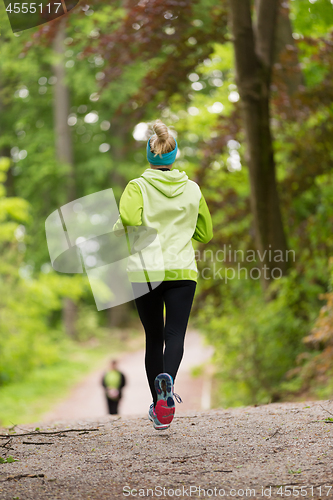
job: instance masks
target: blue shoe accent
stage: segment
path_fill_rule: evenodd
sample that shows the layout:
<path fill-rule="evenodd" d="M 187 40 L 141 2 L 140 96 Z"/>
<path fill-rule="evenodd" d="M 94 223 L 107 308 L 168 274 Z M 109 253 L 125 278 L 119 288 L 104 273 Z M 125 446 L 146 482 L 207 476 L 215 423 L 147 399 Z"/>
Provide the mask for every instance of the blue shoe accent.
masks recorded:
<path fill-rule="evenodd" d="M 170 407 L 174 406 L 173 393 L 173 380 L 170 374 L 165 373 L 161 373 L 156 377 L 154 382 L 155 388 L 157 395 L 157 401 L 161 400 L 168 401 L 167 405 Z"/>
<path fill-rule="evenodd" d="M 152 403 L 149 408 L 148 415 L 148 416 L 151 421 L 153 421 L 154 404 L 155 403 Z"/>
<path fill-rule="evenodd" d="M 167 399 L 167 403 L 168 407 L 170 407 L 174 406 L 174 401 L 172 397 L 168 397 Z"/>

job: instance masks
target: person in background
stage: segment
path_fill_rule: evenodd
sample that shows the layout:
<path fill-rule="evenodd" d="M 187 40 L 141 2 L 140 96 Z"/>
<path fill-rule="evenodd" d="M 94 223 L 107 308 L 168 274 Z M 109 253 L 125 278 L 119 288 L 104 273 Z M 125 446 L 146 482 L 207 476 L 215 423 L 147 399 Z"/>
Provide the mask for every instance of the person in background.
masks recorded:
<path fill-rule="evenodd" d="M 120 400 L 122 396 L 122 390 L 126 383 L 125 375 L 119 371 L 117 365 L 117 361 L 113 359 L 110 363 L 110 370 L 103 375 L 102 384 L 105 390 L 109 412 L 109 414 L 118 414 L 118 405 Z"/>

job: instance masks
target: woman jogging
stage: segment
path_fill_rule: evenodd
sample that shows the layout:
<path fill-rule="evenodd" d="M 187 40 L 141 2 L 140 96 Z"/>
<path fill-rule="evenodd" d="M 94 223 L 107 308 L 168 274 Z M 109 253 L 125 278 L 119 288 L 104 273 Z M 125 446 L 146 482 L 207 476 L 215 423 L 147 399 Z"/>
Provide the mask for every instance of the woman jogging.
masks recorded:
<path fill-rule="evenodd" d="M 213 237 L 211 217 L 207 205 L 198 185 L 189 179 L 185 172 L 171 169 L 175 161 L 178 147 L 175 139 L 169 133 L 166 125 L 157 119 L 153 127 L 155 133 L 147 142 L 147 158 L 150 166 L 140 177 L 129 182 L 122 195 L 119 206 L 120 218 L 114 227 L 114 231 L 129 226 L 138 226 L 142 225 L 157 230 L 157 238 L 163 257 L 162 262 L 163 280 L 160 284 L 151 282 L 148 293 L 142 293 L 142 287 L 147 285 L 144 280 L 130 277 L 134 293 L 137 309 L 145 331 L 146 340 L 145 367 L 149 385 L 153 400 L 148 414 L 156 430 L 168 429 L 173 418 L 175 410 L 174 396 L 178 401 L 178 396 L 174 394 L 173 386 L 183 354 L 185 335 L 196 287 L 197 269 L 191 238 L 206 244 Z M 146 268 L 155 267 L 159 259 L 156 252 L 145 258 Z M 164 305 L 167 313 L 164 323 Z M 153 271 L 149 276 L 155 276 Z"/>

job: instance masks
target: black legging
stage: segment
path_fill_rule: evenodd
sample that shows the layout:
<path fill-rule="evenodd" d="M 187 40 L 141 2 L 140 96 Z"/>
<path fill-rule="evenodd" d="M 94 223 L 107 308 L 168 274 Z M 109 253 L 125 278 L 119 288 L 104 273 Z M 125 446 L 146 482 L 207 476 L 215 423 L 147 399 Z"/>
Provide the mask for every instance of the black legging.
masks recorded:
<path fill-rule="evenodd" d="M 157 398 L 154 386 L 154 381 L 156 376 L 160 373 L 165 372 L 171 375 L 174 381 L 183 355 L 184 347 L 184 340 L 189 317 L 196 288 L 196 282 L 189 280 L 179 280 L 175 281 L 163 281 L 157 288 L 153 288 L 150 292 L 135 299 L 136 304 L 140 318 L 144 328 L 146 337 L 146 345 L 145 364 L 147 376 L 154 403 L 155 405 Z M 146 284 L 132 283 L 135 296 L 139 295 L 140 287 L 147 286 Z M 166 308 L 166 320 L 164 326 L 164 303 Z M 163 352 L 164 342 L 165 344 L 164 354 Z"/>
<path fill-rule="evenodd" d="M 109 414 L 118 414 L 118 408 L 119 400 L 116 400 L 116 401 L 109 398 L 107 398 L 107 402 L 108 406 Z"/>

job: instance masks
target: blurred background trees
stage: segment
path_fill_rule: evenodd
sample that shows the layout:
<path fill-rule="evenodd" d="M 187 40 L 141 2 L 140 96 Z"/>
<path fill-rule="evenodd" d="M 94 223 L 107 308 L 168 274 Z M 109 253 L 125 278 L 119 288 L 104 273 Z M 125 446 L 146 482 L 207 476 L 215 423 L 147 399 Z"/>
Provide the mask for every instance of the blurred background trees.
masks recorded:
<path fill-rule="evenodd" d="M 1 33 L 2 45 L 0 96 L 1 122 L 0 151 L 1 155 L 0 230 L 1 263 L 0 274 L 0 383 L 3 387 L 45 365 L 52 366 L 65 356 L 68 334 L 76 344 L 105 332 L 111 326 L 124 325 L 134 312 L 133 304 L 97 313 L 86 276 L 62 275 L 51 270 L 43 225 L 50 212 L 71 200 L 112 186 L 117 200 L 129 179 L 136 177 L 146 168 L 145 143 L 151 122 L 160 117 L 177 135 L 180 152 L 176 165 L 201 185 L 214 219 L 214 238 L 207 247 L 198 245 L 198 266 L 209 278 L 200 280 L 192 318 L 215 347 L 215 404 L 229 405 L 262 403 L 300 397 L 329 397 L 332 393 L 332 269 L 328 266 L 333 248 L 332 106 L 333 88 L 333 7 L 330 0 L 251 1 L 233 2 L 210 0 L 168 0 L 95 2 L 83 4 L 64 19 L 13 36 L 7 21 Z M 284 275 L 268 284 L 249 272 L 269 262 L 243 261 L 240 277 L 226 281 L 220 277 L 238 266 L 233 250 L 258 251 L 292 249 L 296 258 L 273 263 Z M 216 259 L 217 250 L 224 250 L 224 261 Z M 263 23 L 270 5 L 270 24 Z"/>

